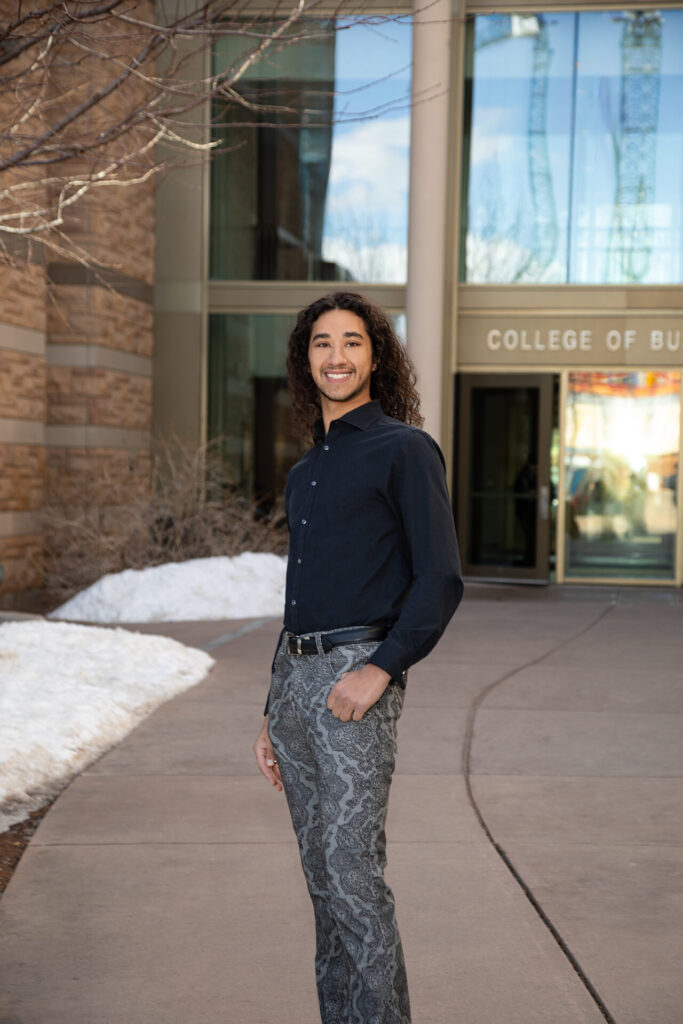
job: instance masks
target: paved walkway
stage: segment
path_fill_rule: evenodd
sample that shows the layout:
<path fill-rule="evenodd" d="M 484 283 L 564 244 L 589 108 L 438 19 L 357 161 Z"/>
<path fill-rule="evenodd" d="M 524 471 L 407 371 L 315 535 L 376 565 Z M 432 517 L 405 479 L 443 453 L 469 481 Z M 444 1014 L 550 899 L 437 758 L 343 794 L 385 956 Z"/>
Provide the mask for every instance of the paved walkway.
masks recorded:
<path fill-rule="evenodd" d="M 389 876 L 395 891 L 408 965 L 415 1024 L 682 1024 L 683 1011 L 683 594 L 669 591 L 469 587 L 464 604 L 432 657 L 411 672 L 389 822 Z M 41 823 L 0 905 L 0 1024 L 313 1024 L 317 1018 L 312 967 L 312 919 L 283 798 L 255 774 L 250 747 L 258 730 L 277 622 L 142 626 L 199 646 L 212 644 L 217 664 L 205 682 L 165 705 L 68 788 Z"/>

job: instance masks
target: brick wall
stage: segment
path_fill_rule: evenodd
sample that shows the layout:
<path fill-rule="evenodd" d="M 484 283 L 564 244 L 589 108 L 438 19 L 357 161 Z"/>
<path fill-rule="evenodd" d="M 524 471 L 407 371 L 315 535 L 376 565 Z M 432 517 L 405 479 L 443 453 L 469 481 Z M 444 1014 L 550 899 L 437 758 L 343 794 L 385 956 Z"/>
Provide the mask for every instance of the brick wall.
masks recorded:
<path fill-rule="evenodd" d="M 153 351 L 154 316 L 151 302 L 141 301 L 117 292 L 113 288 L 96 285 L 77 285 L 53 284 L 51 289 L 54 301 L 48 312 L 47 324 L 50 344 L 96 344 L 140 355 L 151 356 Z M 148 230 L 153 235 L 153 223 Z"/>
<path fill-rule="evenodd" d="M 0 263 L 0 321 L 9 324 L 44 332 L 46 325 L 46 301 L 47 287 L 45 271 L 43 267 L 37 264 L 27 264 L 11 265 Z"/>
<path fill-rule="evenodd" d="M 40 590 L 42 583 L 41 558 L 43 547 L 43 537 L 41 533 L 6 537 L 0 537 L 0 563 L 3 567 L 4 581 L 0 587 L 0 609 L 33 609 L 41 606 Z"/>
<path fill-rule="evenodd" d="M 0 444 L 0 509 L 4 511 L 37 511 L 41 509 L 44 501 L 45 492 L 46 450 L 43 446 L 15 444 Z"/>
<path fill-rule="evenodd" d="M 0 417 L 10 417 L 44 421 L 46 412 L 46 369 L 44 356 L 10 349 L 0 349 Z"/>
<path fill-rule="evenodd" d="M 46 451 L 41 432 L 46 416 L 46 364 L 44 350 L 47 287 L 45 270 L 39 264 L 15 262 L 0 264 L 0 564 L 3 574 L 0 584 L 0 608 L 24 604 L 22 595 L 40 585 L 39 554 L 42 543 L 39 514 L 43 504 L 45 491 Z"/>
<path fill-rule="evenodd" d="M 125 451 L 121 449 L 71 446 L 67 447 L 50 447 L 47 459 L 46 487 L 53 500 L 57 497 L 67 506 L 81 507 L 124 505 L 130 502 L 142 499 L 149 491 L 151 460 L 149 448 Z"/>
<path fill-rule="evenodd" d="M 58 367 L 52 366 L 48 371 L 47 397 L 49 422 L 53 424 L 92 424 L 141 430 L 149 430 L 151 425 L 152 378 L 103 369 Z"/>
<path fill-rule="evenodd" d="M 52 506 L 122 508 L 150 491 L 152 391 L 154 244 L 154 178 L 120 188 L 94 189 L 65 211 L 60 253 L 45 249 L 45 266 L 18 258 L 0 263 L 0 561 L 5 575 L 0 583 L 0 607 L 25 606 L 29 595 L 40 585 L 39 554 L 51 527 L 43 512 Z M 120 72 L 120 65 L 87 58 L 78 50 L 74 62 L 64 61 L 49 80 L 51 106 L 34 114 L 47 124 Z M 79 132 L 105 130 L 134 108 L 146 86 L 134 77 L 124 89 L 116 90 L 79 125 Z M 113 38 L 106 17 L 91 28 L 107 46 L 139 52 L 141 43 L 132 24 L 125 38 Z M 146 139 L 118 141 L 94 159 L 108 158 Z M 140 156 L 126 177 L 143 176 L 150 165 L 150 156 Z M 135 9 L 142 22 L 152 3 Z M 84 159 L 81 172 L 92 171 L 92 163 Z M 0 13 L 7 8 L 7 0 L 0 0 Z M 79 171 L 76 162 L 63 170 Z"/>

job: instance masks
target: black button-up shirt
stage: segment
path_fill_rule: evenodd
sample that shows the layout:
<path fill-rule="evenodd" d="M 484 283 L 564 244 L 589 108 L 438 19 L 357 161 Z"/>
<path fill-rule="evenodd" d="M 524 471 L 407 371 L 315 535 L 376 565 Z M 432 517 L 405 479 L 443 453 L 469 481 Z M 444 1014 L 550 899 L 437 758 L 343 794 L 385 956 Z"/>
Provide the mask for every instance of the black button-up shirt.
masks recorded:
<path fill-rule="evenodd" d="M 378 401 L 371 401 L 334 420 L 324 437 L 322 421 L 317 423 L 315 444 L 289 472 L 285 497 L 290 536 L 284 627 L 289 633 L 304 634 L 357 625 L 387 625 L 391 630 L 369 660 L 398 680 L 407 668 L 431 652 L 458 605 L 463 589 L 453 518 L 446 482 L 444 458 L 438 445 L 427 433 L 385 415 Z"/>

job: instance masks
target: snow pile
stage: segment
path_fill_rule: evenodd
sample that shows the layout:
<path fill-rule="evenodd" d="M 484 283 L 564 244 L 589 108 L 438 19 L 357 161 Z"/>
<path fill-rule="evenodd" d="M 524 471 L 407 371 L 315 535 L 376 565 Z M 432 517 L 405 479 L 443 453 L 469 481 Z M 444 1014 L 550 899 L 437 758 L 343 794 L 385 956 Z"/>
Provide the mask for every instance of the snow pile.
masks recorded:
<path fill-rule="evenodd" d="M 0 832 L 58 793 L 69 780 L 124 737 L 162 702 L 200 682 L 214 662 L 210 655 L 167 638 L 132 633 L 125 631 L 34 620 L 0 624 Z"/>
<path fill-rule="evenodd" d="M 66 619 L 88 622 L 131 623 L 207 620 L 264 616 L 281 616 L 284 605 L 286 558 L 272 554 L 247 552 L 235 557 L 212 557 L 107 575 L 51 613 L 51 618 Z"/>

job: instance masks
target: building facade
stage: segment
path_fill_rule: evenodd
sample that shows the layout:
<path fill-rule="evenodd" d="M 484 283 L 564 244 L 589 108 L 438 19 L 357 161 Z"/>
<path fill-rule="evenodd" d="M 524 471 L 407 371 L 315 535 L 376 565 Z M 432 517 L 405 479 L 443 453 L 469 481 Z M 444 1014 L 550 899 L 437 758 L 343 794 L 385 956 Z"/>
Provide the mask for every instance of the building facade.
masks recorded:
<path fill-rule="evenodd" d="M 157 420 L 160 431 L 179 427 L 196 441 L 220 437 L 236 482 L 257 496 L 278 493 L 299 449 L 290 432 L 283 355 L 295 311 L 323 292 L 342 286 L 359 290 L 391 311 L 417 368 L 427 426 L 446 451 L 466 573 L 470 578 L 683 584 L 680 431 L 683 357 L 683 132 L 678 112 L 683 102 L 683 6 L 596 3 L 512 4 L 439 0 L 373 24 L 369 17 L 321 20 L 319 34 L 254 67 L 242 86 L 247 99 L 286 106 L 289 112 L 260 116 L 263 124 L 235 129 L 215 110 L 215 134 L 233 143 L 209 170 L 164 183 L 159 209 L 178 211 L 173 224 L 163 215 L 157 258 Z"/>
<path fill-rule="evenodd" d="M 43 247 L 3 233 L 0 266 L 0 609 L 31 609 L 44 607 L 44 555 L 46 536 L 64 511 L 122 507 L 149 489 L 152 412 L 152 360 L 154 337 L 154 184 L 150 180 L 115 194 L 89 193 L 64 213 L 63 229 L 73 245 Z M 72 54 L 63 45 L 61 63 L 42 91 L 52 117 L 59 115 L 59 98 L 74 105 L 108 81 L 105 64 L 82 62 L 80 50 Z M 93 131 L 127 115 L 135 94 L 128 86 L 113 93 L 106 111 L 92 115 Z M 5 84 L 0 102 L 5 127 L 16 117 L 13 89 Z M 13 181 L 29 181 L 36 169 L 3 171 L 3 188 Z M 118 57 L 124 52 L 121 40 L 107 40 L 107 24 L 101 20 L 92 32 L 103 32 L 103 53 L 109 41 Z M 0 0 L 0 13 L 8 24 L 16 17 L 16 4 Z M 75 260 L 74 250 L 90 255 L 92 262 Z M 100 261 L 120 269 L 91 269 Z M 22 69 L 5 65 L 7 79 Z M 12 205 L 2 193 L 3 214 Z M 26 76 L 22 84 L 28 95 L 32 82 Z M 132 31 L 128 43 L 136 42 Z"/>
<path fill-rule="evenodd" d="M 5 275 L 0 301 L 0 525 L 1 601 L 39 582 L 27 568 L 41 544 L 39 514 L 48 485 L 59 487 L 74 477 L 93 487 L 98 461 L 143 487 L 152 431 L 198 445 L 216 439 L 238 488 L 267 501 L 279 493 L 301 447 L 291 431 L 284 362 L 287 337 L 297 310 L 326 291 L 349 287 L 389 310 L 416 366 L 427 427 L 445 451 L 466 575 L 474 579 L 683 585 L 681 374 L 683 370 L 683 121 L 683 3 L 531 2 L 444 0 L 386 7 L 374 0 L 357 11 L 321 8 L 297 29 L 301 37 L 260 57 L 238 83 L 241 105 L 215 103 L 210 116 L 196 108 L 196 138 L 218 144 L 213 161 L 176 167 L 157 187 L 155 228 L 148 194 L 102 229 L 118 247 L 127 272 L 106 288 L 71 267 L 33 265 Z M 231 68 L 244 54 L 232 36 L 210 54 L 193 56 L 188 74 Z M 47 287 L 60 289 L 67 318 L 43 298 Z"/>

